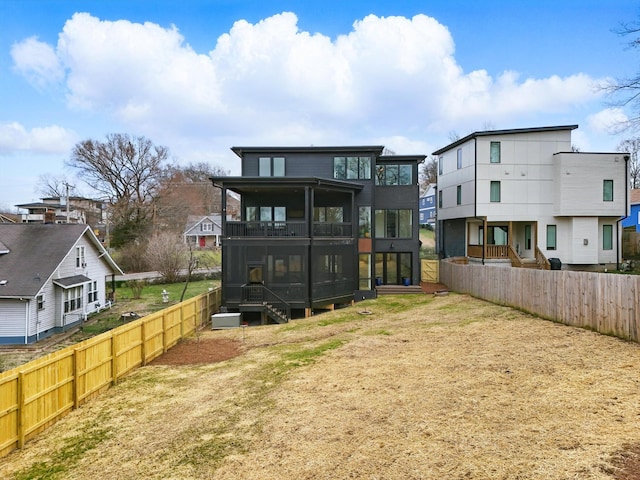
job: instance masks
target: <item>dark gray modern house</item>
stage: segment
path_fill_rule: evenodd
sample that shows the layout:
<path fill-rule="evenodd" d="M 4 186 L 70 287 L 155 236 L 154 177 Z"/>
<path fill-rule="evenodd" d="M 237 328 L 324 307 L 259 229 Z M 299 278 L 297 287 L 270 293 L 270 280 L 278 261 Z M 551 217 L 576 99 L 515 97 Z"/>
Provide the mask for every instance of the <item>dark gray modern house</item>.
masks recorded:
<path fill-rule="evenodd" d="M 327 308 L 375 296 L 376 285 L 401 285 L 418 284 L 420 275 L 418 197 L 418 165 L 426 159 L 424 155 L 383 155 L 384 146 L 332 147 L 233 147 L 232 151 L 241 159 L 241 177 L 211 177 L 213 185 L 222 189 L 222 277 L 223 304 L 228 311 L 259 312 L 263 318 L 282 323 L 291 318 L 311 315 L 314 309 Z M 230 221 L 226 214 L 226 202 L 230 192 L 241 198 L 241 221 Z"/>

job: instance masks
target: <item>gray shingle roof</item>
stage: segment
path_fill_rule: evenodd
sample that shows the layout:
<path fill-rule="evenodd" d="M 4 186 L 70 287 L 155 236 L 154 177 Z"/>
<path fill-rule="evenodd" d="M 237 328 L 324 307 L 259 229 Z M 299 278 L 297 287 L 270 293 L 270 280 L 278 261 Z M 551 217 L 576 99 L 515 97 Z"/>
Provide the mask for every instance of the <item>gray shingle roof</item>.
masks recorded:
<path fill-rule="evenodd" d="M 36 295 L 44 283 L 53 273 L 77 241 L 89 227 L 81 224 L 0 224 L 0 242 L 8 249 L 10 253 L 0 254 L 0 282 L 7 280 L 6 284 L 0 286 L 0 297 L 32 297 Z"/>

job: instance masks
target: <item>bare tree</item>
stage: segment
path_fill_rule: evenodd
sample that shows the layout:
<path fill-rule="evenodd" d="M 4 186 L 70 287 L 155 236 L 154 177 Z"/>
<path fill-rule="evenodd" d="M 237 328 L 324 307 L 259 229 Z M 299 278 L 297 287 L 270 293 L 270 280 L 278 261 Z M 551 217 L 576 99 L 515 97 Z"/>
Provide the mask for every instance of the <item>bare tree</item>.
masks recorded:
<path fill-rule="evenodd" d="M 66 176 L 62 175 L 56 175 L 49 173 L 45 173 L 38 176 L 35 191 L 44 198 L 50 197 L 63 198 L 67 195 L 67 184 L 69 187 L 69 195 L 74 196 L 79 196 L 79 193 L 74 185 L 70 183 Z"/>
<path fill-rule="evenodd" d="M 420 170 L 420 188 L 425 189 L 431 184 L 437 184 L 438 160 L 437 156 L 431 156 L 428 160 L 423 163 Z"/>
<path fill-rule="evenodd" d="M 161 184 L 168 155 L 168 148 L 161 146 L 157 146 L 144 137 L 134 137 L 127 134 L 108 134 L 105 143 L 89 139 L 79 143 L 74 147 L 71 157 L 67 164 L 77 170 L 77 175 L 93 189 L 107 196 L 110 202 L 113 227 L 111 245 L 117 247 L 138 239 L 148 230 L 154 213 L 153 204 Z"/>
<path fill-rule="evenodd" d="M 614 106 L 622 107 L 629 106 L 634 113 L 623 122 L 619 122 L 616 126 L 621 131 L 640 128 L 640 73 L 628 77 L 618 78 L 602 86 L 603 90 L 616 100 L 610 102 Z M 640 47 L 640 21 L 636 21 L 629 23 L 621 23 L 618 29 L 613 31 L 621 36 L 629 38 L 628 44 L 630 48 L 636 48 Z"/>
<path fill-rule="evenodd" d="M 192 256 L 188 247 L 182 240 L 182 236 L 167 232 L 161 232 L 151 237 L 148 243 L 145 258 L 152 270 L 159 272 L 167 283 L 176 283 L 179 279 L 183 271 L 189 267 Z"/>
<path fill-rule="evenodd" d="M 633 189 L 640 188 L 640 160 L 638 156 L 640 149 L 640 137 L 633 138 L 624 139 L 617 145 L 616 150 L 619 152 L 629 153 L 629 159 L 628 164 L 629 170 L 630 187 Z"/>

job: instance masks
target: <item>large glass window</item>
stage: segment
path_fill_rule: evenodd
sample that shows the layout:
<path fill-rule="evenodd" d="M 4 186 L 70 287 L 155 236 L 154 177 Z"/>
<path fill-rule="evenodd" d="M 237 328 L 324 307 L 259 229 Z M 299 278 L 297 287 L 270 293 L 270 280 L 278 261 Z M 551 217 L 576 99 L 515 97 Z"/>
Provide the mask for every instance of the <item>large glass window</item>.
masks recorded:
<path fill-rule="evenodd" d="M 343 223 L 343 207 L 314 207 L 314 221 L 321 223 Z"/>
<path fill-rule="evenodd" d="M 365 156 L 352 156 L 350 157 L 334 157 L 333 173 L 335 179 L 371 179 L 371 157 Z"/>
<path fill-rule="evenodd" d="M 363 254 L 359 254 L 359 288 L 364 290 L 372 288 L 371 280 L 371 269 L 372 255 L 369 253 L 365 253 Z"/>
<path fill-rule="evenodd" d="M 604 180 L 603 183 L 603 201 L 613 201 L 613 180 Z"/>
<path fill-rule="evenodd" d="M 381 165 L 376 168 L 376 185 L 390 186 L 401 185 L 413 185 L 413 165 Z"/>
<path fill-rule="evenodd" d="M 613 225 L 603 225 L 603 250 L 612 250 L 613 248 Z"/>
<path fill-rule="evenodd" d="M 412 238 L 412 211 L 408 209 L 397 210 L 394 209 L 390 210 L 375 210 L 375 238 Z"/>
<path fill-rule="evenodd" d="M 500 202 L 501 200 L 501 188 L 500 181 L 491 181 L 490 184 L 490 202 Z"/>
<path fill-rule="evenodd" d="M 491 142 L 490 145 L 490 163 L 501 163 L 501 146 L 500 142 Z"/>
<path fill-rule="evenodd" d="M 359 214 L 358 225 L 359 237 L 365 237 L 367 238 L 371 236 L 371 206 L 359 206 Z"/>
<path fill-rule="evenodd" d="M 285 157 L 259 157 L 259 176 L 285 176 Z"/>
<path fill-rule="evenodd" d="M 556 225 L 547 225 L 546 233 L 547 235 L 547 250 L 556 250 L 557 244 L 557 229 Z"/>

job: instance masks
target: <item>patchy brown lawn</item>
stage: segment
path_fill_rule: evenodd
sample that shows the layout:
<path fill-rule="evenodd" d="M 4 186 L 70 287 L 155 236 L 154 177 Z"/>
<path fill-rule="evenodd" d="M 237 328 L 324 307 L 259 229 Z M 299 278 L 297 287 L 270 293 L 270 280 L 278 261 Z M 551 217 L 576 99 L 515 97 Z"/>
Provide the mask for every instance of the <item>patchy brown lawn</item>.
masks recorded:
<path fill-rule="evenodd" d="M 129 479 L 336 479 L 340 478 L 431 479 L 637 479 L 640 436 L 640 346 L 609 337 L 547 322 L 516 311 L 452 293 L 447 296 L 410 296 L 386 297 L 285 325 L 212 332 L 182 343 L 147 367 L 141 368 L 95 400 L 73 412 L 20 451 L 0 460 L 0 478 Z"/>

